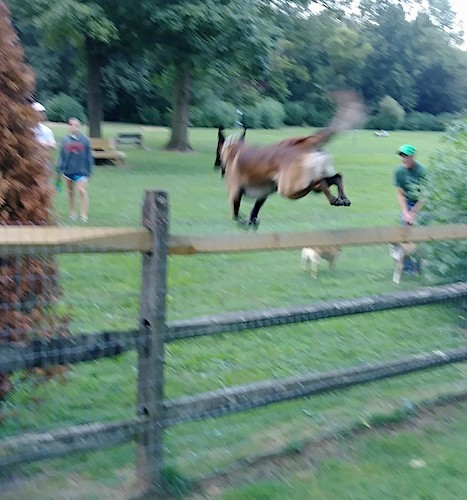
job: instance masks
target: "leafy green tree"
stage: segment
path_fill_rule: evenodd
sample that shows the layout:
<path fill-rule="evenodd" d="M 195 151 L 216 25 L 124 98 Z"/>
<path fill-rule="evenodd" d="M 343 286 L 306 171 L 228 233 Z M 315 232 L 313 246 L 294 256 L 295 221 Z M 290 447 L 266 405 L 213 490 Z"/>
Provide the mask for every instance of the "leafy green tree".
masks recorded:
<path fill-rule="evenodd" d="M 451 124 L 444 134 L 442 146 L 433 157 L 424 195 L 425 201 L 423 212 L 426 222 L 430 224 L 467 223 L 467 178 L 465 174 L 467 170 L 467 119 L 465 118 Z M 425 251 L 428 264 L 428 271 L 435 276 L 465 280 L 467 276 L 467 239 L 451 242 L 446 241 L 430 243 L 425 245 Z"/>
<path fill-rule="evenodd" d="M 158 34 L 157 57 L 163 60 L 166 67 L 170 67 L 174 78 L 172 85 L 173 91 L 173 112 L 172 133 L 167 148 L 184 151 L 191 149 L 188 140 L 189 107 L 194 79 L 199 71 L 205 71 L 212 66 L 215 61 L 220 60 L 226 65 L 231 62 L 240 73 L 259 76 L 263 70 L 276 30 L 270 21 L 271 17 L 267 12 L 269 8 L 257 1 L 243 0 L 179 0 L 172 2 L 162 2 L 159 8 L 154 10 L 150 18 Z"/>
<path fill-rule="evenodd" d="M 374 49 L 368 58 L 364 71 L 365 77 L 362 90 L 368 102 L 375 103 L 388 94 L 396 98 L 406 111 L 415 111 L 434 113 L 458 111 L 467 104 L 465 97 L 465 87 L 462 83 L 467 77 L 465 70 L 467 54 L 454 47 L 458 40 L 458 36 L 452 28 L 453 13 L 449 8 L 445 11 L 440 7 L 447 3 L 443 0 L 430 0 L 425 4 L 419 1 L 361 0 L 360 7 L 365 36 Z M 406 10 L 415 7 L 420 9 L 416 19 L 411 21 L 406 18 Z"/>
<path fill-rule="evenodd" d="M 87 95 L 87 101 L 90 135 L 94 137 L 101 137 L 102 105 L 102 68 L 105 64 L 109 46 L 118 39 L 119 33 L 117 27 L 111 18 L 109 18 L 103 6 L 96 1 L 74 0 L 10 0 L 14 15 L 17 11 L 24 18 L 29 18 L 34 26 L 40 31 L 42 40 L 51 48 L 59 47 L 68 39 L 82 54 L 86 69 Z M 109 3 L 102 0 L 102 4 Z"/>
<path fill-rule="evenodd" d="M 130 2 L 123 0 L 9 0 L 14 14 L 24 19 L 29 19 L 33 26 L 39 30 L 43 43 L 52 48 L 60 48 L 66 40 L 76 47 L 85 70 L 88 119 L 91 137 L 101 136 L 101 122 L 103 118 L 103 70 L 107 65 L 112 54 L 119 52 L 123 54 L 139 54 L 149 42 L 151 31 L 149 16 L 154 4 L 149 0 L 134 0 Z"/>
<path fill-rule="evenodd" d="M 351 88 L 355 89 L 360 87 L 364 78 L 364 69 L 367 59 L 374 49 L 369 43 L 362 38 L 356 25 L 340 25 L 323 41 L 329 67 L 334 75 L 333 79 L 334 85 L 339 88 Z"/>
<path fill-rule="evenodd" d="M 371 120 L 372 128 L 391 130 L 399 129 L 404 120 L 405 112 L 401 105 L 393 98 L 389 96 L 385 96 L 378 104 L 377 113 Z"/>

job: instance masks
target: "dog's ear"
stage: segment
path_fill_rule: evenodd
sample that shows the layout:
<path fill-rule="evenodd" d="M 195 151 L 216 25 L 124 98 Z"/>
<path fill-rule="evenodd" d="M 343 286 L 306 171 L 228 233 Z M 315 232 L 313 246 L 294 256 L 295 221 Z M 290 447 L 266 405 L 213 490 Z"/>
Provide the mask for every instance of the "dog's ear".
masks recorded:
<path fill-rule="evenodd" d="M 219 125 L 218 130 L 218 140 L 216 152 L 216 157 L 214 165 L 214 169 L 219 169 L 221 166 L 221 154 L 222 148 L 225 142 L 225 137 L 223 133 L 224 127 Z"/>

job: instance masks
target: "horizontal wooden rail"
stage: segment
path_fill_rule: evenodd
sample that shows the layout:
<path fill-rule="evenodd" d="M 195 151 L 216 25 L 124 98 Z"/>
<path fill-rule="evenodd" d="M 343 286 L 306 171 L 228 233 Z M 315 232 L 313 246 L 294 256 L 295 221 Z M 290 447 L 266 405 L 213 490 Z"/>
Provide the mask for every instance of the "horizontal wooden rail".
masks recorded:
<path fill-rule="evenodd" d="M 91 253 L 130 252 L 137 251 L 146 252 L 151 250 L 151 237 L 149 231 L 143 228 L 81 227 L 61 227 L 51 226 L 47 227 L 29 226 L 0 226 L 0 255 L 28 255 L 58 253 Z"/>
<path fill-rule="evenodd" d="M 354 246 L 363 245 L 406 242 L 408 241 L 417 242 L 437 240 L 467 239 L 467 224 L 450 224 L 452 225 L 406 227 L 400 226 L 361 228 L 354 228 L 305 232 L 283 233 L 250 234 L 246 233 L 231 235 L 189 236 L 171 236 L 169 244 L 169 253 L 183 255 L 187 254 L 237 252 L 301 248 L 306 246 L 319 247 L 331 245 Z"/>
<path fill-rule="evenodd" d="M 147 417 L 137 417 L 130 420 L 107 423 L 96 423 L 79 425 L 43 433 L 26 433 L 16 437 L 5 438 L 0 441 L 0 468 L 46 459 L 69 455 L 71 453 L 90 451 L 113 447 L 131 441 L 148 426 Z"/>
<path fill-rule="evenodd" d="M 467 348 L 442 351 L 440 350 L 413 356 L 400 360 L 385 363 L 371 364 L 345 369 L 334 370 L 327 372 L 317 373 L 247 384 L 167 401 L 165 403 L 165 425 L 168 426 L 183 422 L 230 414 L 286 400 L 310 396 L 362 384 L 454 363 L 467 362 Z"/>
<path fill-rule="evenodd" d="M 166 338 L 166 342 L 198 336 L 209 335 L 255 329 L 349 315 L 418 306 L 459 299 L 467 296 L 467 282 L 431 287 L 425 287 L 410 291 L 403 291 L 364 297 L 321 302 L 306 305 L 286 307 L 270 308 L 254 311 L 240 311 L 169 322 Z"/>
<path fill-rule="evenodd" d="M 404 227 L 400 226 L 388 226 L 286 233 L 251 233 L 211 235 L 207 236 L 186 236 L 172 235 L 169 240 L 168 252 L 172 255 L 188 255 L 204 253 L 219 253 L 301 248 L 305 246 L 321 247 L 331 245 L 354 246 L 412 241 L 414 242 L 463 239 L 467 239 L 467 224 L 452 224 L 448 225 Z M 0 255 L 22 255 L 58 253 L 90 253 L 150 251 L 152 242 L 150 232 L 144 228 L 82 227 L 74 227 L 0 226 Z"/>
<path fill-rule="evenodd" d="M 467 296 L 467 282 L 433 287 L 426 287 L 411 291 L 402 291 L 381 295 L 316 303 L 308 305 L 268 309 L 256 311 L 240 311 L 224 314 L 167 322 L 167 334 L 164 340 L 168 342 L 199 336 L 248 330 L 271 326 L 283 325 L 347 315 L 418 306 L 454 300 Z M 113 357 L 133 349 L 144 346 L 147 339 L 144 328 L 141 332 L 137 330 L 94 333 L 41 340 L 34 340 L 26 345 L 0 343 L 0 373 L 7 373 L 23 369 L 39 367 L 43 368 L 61 364 L 72 364 L 109 357 Z"/>
<path fill-rule="evenodd" d="M 39 368 L 44 368 L 51 366 L 77 363 L 116 356 L 144 345 L 146 339 L 143 333 L 136 330 L 122 331 L 104 332 L 47 339 L 35 339 L 24 345 L 13 343 L 0 343 L 0 373 L 7 373 L 24 369 Z"/>
<path fill-rule="evenodd" d="M 166 401 L 164 405 L 164 426 L 170 426 L 184 422 L 234 413 L 286 400 L 301 398 L 415 372 L 455 363 L 467 361 L 467 348 L 442 351 L 438 350 L 386 363 L 368 364 L 358 367 L 330 371 L 248 384 Z M 0 440 L 0 467 L 4 467 L 67 455 L 73 453 L 107 448 L 128 442 L 147 431 L 148 420 L 144 415 L 130 420 L 107 423 L 86 424 L 42 433 L 29 433 Z"/>

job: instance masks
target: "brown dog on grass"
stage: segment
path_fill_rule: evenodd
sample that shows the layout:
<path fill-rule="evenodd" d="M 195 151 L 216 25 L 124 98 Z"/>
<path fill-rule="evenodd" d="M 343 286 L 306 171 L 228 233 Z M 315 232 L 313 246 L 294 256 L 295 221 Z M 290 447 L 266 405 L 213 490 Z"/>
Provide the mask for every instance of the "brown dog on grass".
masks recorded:
<path fill-rule="evenodd" d="M 304 247 L 301 252 L 301 267 L 303 270 L 307 270 L 309 261 L 311 264 L 311 277 L 316 279 L 317 277 L 318 267 L 321 259 L 328 261 L 329 265 L 329 270 L 332 271 L 333 270 L 335 261 L 340 253 L 342 252 L 342 248 L 339 246 L 328 246 L 330 247 L 318 248 Z"/>
<path fill-rule="evenodd" d="M 353 128 L 364 121 L 365 111 L 363 104 L 356 94 L 349 92 L 335 93 L 337 109 L 336 115 L 329 126 L 309 136 L 291 138 L 272 145 L 260 148 L 246 145 L 244 141 L 246 133 L 224 137 L 221 127 L 218 132 L 218 141 L 215 165 L 225 177 L 231 205 L 233 218 L 244 226 L 256 228 L 259 223 L 258 214 L 269 195 L 276 192 L 289 199 L 299 199 L 311 192 L 322 192 L 332 206 L 350 206 L 351 202 L 345 194 L 342 175 L 335 170 L 329 155 L 320 150 L 336 134 Z M 242 196 L 247 196 L 256 201 L 247 220 L 240 216 L 239 212 Z M 337 185 L 337 196 L 331 193 L 329 186 Z"/>
<path fill-rule="evenodd" d="M 390 254 L 394 261 L 393 283 L 399 284 L 405 263 L 407 259 L 412 259 L 412 266 L 416 274 L 420 274 L 420 263 L 417 254 L 417 244 L 410 242 L 405 242 L 407 243 L 390 244 Z"/>

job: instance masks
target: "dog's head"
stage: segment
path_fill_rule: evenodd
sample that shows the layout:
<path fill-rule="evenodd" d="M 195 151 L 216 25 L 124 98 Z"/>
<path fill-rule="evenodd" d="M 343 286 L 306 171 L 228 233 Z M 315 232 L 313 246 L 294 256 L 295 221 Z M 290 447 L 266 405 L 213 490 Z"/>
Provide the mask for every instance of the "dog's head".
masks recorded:
<path fill-rule="evenodd" d="M 390 254 L 393 259 L 398 260 L 402 260 L 405 255 L 410 255 L 416 252 L 417 247 L 416 243 L 408 242 L 406 243 L 394 243 L 390 244 Z"/>
<path fill-rule="evenodd" d="M 245 127 L 242 134 L 233 134 L 227 137 L 226 138 L 223 132 L 225 127 L 220 126 L 218 129 L 218 141 L 216 151 L 216 157 L 214 165 L 214 169 L 220 169 L 222 177 L 224 177 L 226 168 L 227 161 L 230 154 L 235 145 L 237 146 L 244 143 L 247 128 Z"/>
<path fill-rule="evenodd" d="M 330 246 L 324 247 L 318 251 L 322 257 L 326 259 L 329 258 L 336 258 L 342 251 L 342 247 L 339 245 L 332 245 L 334 246 Z"/>
<path fill-rule="evenodd" d="M 221 167 L 221 154 L 223 146 L 225 142 L 225 137 L 223 133 L 224 127 L 220 126 L 218 129 L 218 141 L 216 151 L 216 156 L 214 166 L 215 170 Z"/>

